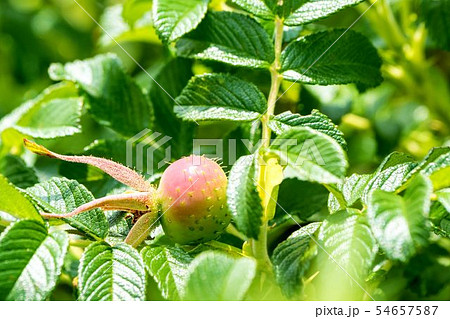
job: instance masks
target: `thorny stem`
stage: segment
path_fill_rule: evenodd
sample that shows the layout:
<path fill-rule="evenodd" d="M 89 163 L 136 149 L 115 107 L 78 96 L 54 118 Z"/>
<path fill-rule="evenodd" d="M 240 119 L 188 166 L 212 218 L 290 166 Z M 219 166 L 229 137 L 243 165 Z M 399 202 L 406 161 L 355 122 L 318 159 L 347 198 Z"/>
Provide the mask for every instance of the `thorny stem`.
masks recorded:
<path fill-rule="evenodd" d="M 282 49 L 283 37 L 283 20 L 277 16 L 275 22 L 274 40 L 275 58 L 270 68 L 271 80 L 271 86 L 268 98 L 268 107 L 266 112 L 262 118 L 262 130 L 263 148 L 270 147 L 271 130 L 268 125 L 269 120 L 273 116 L 279 91 L 280 85 L 282 80 L 282 76 L 279 72 L 281 67 L 280 58 Z M 272 272 L 272 267 L 267 250 L 267 242 L 268 220 L 267 216 L 264 216 L 257 240 L 250 240 L 251 247 L 253 256 L 258 260 L 258 265 L 262 271 L 270 273 Z M 261 172 L 258 180 L 258 184 L 264 191 L 267 184 L 265 171 L 264 159 L 260 156 L 261 168 Z M 267 197 L 271 195 L 263 195 Z M 265 212 L 267 207 L 264 207 Z"/>

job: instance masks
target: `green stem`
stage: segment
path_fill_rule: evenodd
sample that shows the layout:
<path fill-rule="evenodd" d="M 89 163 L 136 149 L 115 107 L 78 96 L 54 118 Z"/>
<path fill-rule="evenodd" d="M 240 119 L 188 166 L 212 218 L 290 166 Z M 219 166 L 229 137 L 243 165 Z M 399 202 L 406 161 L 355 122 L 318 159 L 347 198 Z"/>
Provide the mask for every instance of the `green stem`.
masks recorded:
<path fill-rule="evenodd" d="M 283 40 L 283 20 L 276 16 L 275 25 L 274 40 L 275 58 L 270 68 L 271 80 L 271 86 L 268 98 L 268 108 L 261 120 L 262 124 L 262 131 L 263 147 L 266 148 L 270 146 L 271 130 L 268 125 L 269 120 L 273 116 L 282 79 L 281 75 L 279 72 L 281 68 L 281 55 Z M 268 221 L 267 216 L 265 215 L 262 222 L 257 240 L 250 240 L 251 247 L 253 256 L 258 260 L 258 265 L 262 271 L 270 273 L 272 272 L 272 267 L 267 250 L 267 243 Z M 270 196 L 266 191 L 265 169 L 264 160 L 261 155 L 260 160 L 261 164 L 261 172 L 259 176 L 258 184 L 264 191 L 264 196 Z M 268 207 L 264 207 L 265 212 Z"/>

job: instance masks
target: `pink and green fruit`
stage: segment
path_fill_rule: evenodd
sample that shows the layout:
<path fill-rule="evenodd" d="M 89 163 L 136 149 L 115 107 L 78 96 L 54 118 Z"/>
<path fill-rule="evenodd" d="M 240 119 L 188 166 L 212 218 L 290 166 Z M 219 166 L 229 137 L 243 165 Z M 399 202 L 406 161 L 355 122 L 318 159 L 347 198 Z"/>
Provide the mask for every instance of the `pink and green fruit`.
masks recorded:
<path fill-rule="evenodd" d="M 128 235 L 126 242 L 136 246 L 145 239 L 159 218 L 165 234 L 174 241 L 181 244 L 187 244 L 205 242 L 217 238 L 230 222 L 231 217 L 226 206 L 226 196 L 227 178 L 223 170 L 216 162 L 202 156 L 194 155 L 180 159 L 171 164 L 163 174 L 157 190 L 139 174 L 127 167 L 107 159 L 90 156 L 71 156 L 61 155 L 50 151 L 44 147 L 33 142 L 25 139 L 25 146 L 34 153 L 66 161 L 93 165 L 134 190 L 123 194 L 112 195 L 97 199 L 82 205 L 70 213 L 60 214 L 40 213 L 45 218 L 67 218 L 95 208 L 101 208 L 105 210 L 122 210 L 134 212 L 140 212 L 136 215 L 142 215 Z"/>
<path fill-rule="evenodd" d="M 181 244 L 204 242 L 218 237 L 230 221 L 230 215 L 226 206 L 226 194 L 227 178 L 221 167 L 215 162 L 202 156 L 193 155 L 178 160 L 170 165 L 163 173 L 157 193 L 162 224 L 165 234 L 174 241 Z"/>

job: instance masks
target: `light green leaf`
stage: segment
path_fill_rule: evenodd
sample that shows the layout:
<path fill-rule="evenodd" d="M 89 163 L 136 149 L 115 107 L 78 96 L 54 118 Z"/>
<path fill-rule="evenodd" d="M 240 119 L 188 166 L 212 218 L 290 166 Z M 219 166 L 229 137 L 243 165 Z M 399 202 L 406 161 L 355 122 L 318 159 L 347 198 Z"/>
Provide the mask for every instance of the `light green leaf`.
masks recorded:
<path fill-rule="evenodd" d="M 418 174 L 419 172 L 423 175 L 428 176 L 431 180 L 433 184 L 434 189 L 440 189 L 450 187 L 450 147 L 439 147 L 437 148 L 433 148 L 427 155 L 422 162 L 419 163 L 415 169 L 408 174 L 406 180 L 409 180 Z"/>
<path fill-rule="evenodd" d="M 450 188 L 446 188 L 448 189 L 443 189 L 436 192 L 436 195 L 439 202 L 444 206 L 446 210 L 450 213 Z"/>
<path fill-rule="evenodd" d="M 414 162 L 414 158 L 411 156 L 407 154 L 395 151 L 394 151 L 384 158 L 384 159 L 379 166 L 375 172 L 375 174 L 376 174 L 391 167 L 396 166 L 400 164 L 408 164 L 412 162 Z"/>
<path fill-rule="evenodd" d="M 31 220 L 23 220 L 11 224 L 2 234 L 0 238 L 0 300 L 17 300 L 38 301 L 45 300 L 54 287 L 60 274 L 69 241 L 66 232 L 57 230 L 49 233 L 46 228 L 42 223 Z"/>
<path fill-rule="evenodd" d="M 327 184 L 332 184 L 339 183 L 344 176 L 348 165 L 344 151 L 338 143 L 332 138 L 324 134 L 307 127 L 296 127 L 279 135 L 273 142 L 270 149 L 280 157 L 281 165 L 286 165 L 291 168 L 296 177 L 303 180 Z"/>
<path fill-rule="evenodd" d="M 288 45 L 282 54 L 282 70 L 284 79 L 292 81 L 298 81 L 303 83 L 324 85 L 356 83 L 365 87 L 373 87 L 379 85 L 382 80 L 380 69 L 381 65 L 381 60 L 376 50 L 366 37 L 354 31 L 338 30 L 327 31 L 315 33 L 304 37 Z"/>
<path fill-rule="evenodd" d="M 76 181 L 63 178 L 53 178 L 49 180 L 35 185 L 26 189 L 26 193 L 32 198 L 41 209 L 48 213 L 61 214 L 69 213 L 78 207 L 93 200 L 93 195 L 81 184 Z M 105 238 L 108 232 L 108 222 L 103 212 L 99 209 L 94 209 L 69 218 L 64 218 L 65 221 L 72 226 L 96 238 Z"/>
<path fill-rule="evenodd" d="M 209 0 L 191 0 L 187 1 L 183 0 L 153 0 L 153 11 L 154 25 L 161 40 L 165 43 L 171 43 L 190 31 L 196 28 L 205 15 L 208 7 Z"/>
<path fill-rule="evenodd" d="M 149 100 L 132 78 L 125 73 L 121 62 L 117 56 L 113 54 L 105 54 L 81 61 L 77 61 L 65 64 L 52 64 L 49 71 L 50 77 L 54 80 L 67 80 L 75 82 L 79 85 L 86 97 L 89 107 L 89 111 L 96 120 L 101 124 L 109 127 L 126 136 L 132 136 L 144 129 L 149 128 L 153 121 L 153 109 Z"/>
<path fill-rule="evenodd" d="M 172 246 L 157 246 L 155 247 L 149 246 L 142 249 L 141 254 L 147 270 L 157 283 L 163 297 L 169 300 L 180 300 L 184 293 L 184 288 L 188 271 L 188 267 L 193 258 L 180 247 Z"/>
<path fill-rule="evenodd" d="M 273 46 L 272 42 L 263 27 L 250 17 L 240 14 L 229 12 L 209 12 L 204 19 L 196 29 L 179 40 L 177 44 L 177 52 L 180 56 L 192 58 L 217 61 L 238 66 L 258 68 L 268 68 L 274 59 Z"/>
<path fill-rule="evenodd" d="M 123 4 L 122 17 L 131 27 L 135 25 L 137 21 L 139 21 L 142 17 L 147 15 L 147 13 L 151 13 L 152 5 L 152 0 L 125 0 Z M 151 23 L 151 15 L 149 19 Z"/>
<path fill-rule="evenodd" d="M 13 184 L 17 187 L 22 188 L 30 187 L 38 182 L 38 178 L 33 168 L 27 167 L 24 161 L 20 157 L 8 154 L 0 159 L 0 173 L 5 177 Z"/>
<path fill-rule="evenodd" d="M 337 187 L 341 192 L 346 204 L 345 207 L 342 207 L 334 195 L 330 193 L 329 201 L 328 205 L 331 212 L 335 212 L 352 206 L 361 198 L 367 185 L 367 184 L 372 177 L 372 175 L 368 174 L 358 175 L 360 174 L 352 174 L 351 176 L 346 178 L 344 182 Z"/>
<path fill-rule="evenodd" d="M 329 263 L 336 263 L 335 267 L 342 267 L 346 272 L 349 275 L 361 285 L 370 270 L 378 249 L 376 241 L 367 223 L 365 216 L 359 214 L 356 210 L 349 209 L 347 210 L 338 212 L 331 215 L 322 223 L 318 237 L 323 250 L 319 251 L 323 257 L 327 259 Z"/>
<path fill-rule="evenodd" d="M 303 116 L 299 114 L 293 113 L 289 111 L 280 114 L 275 116 L 268 124 L 271 129 L 277 134 L 280 134 L 293 127 L 302 126 L 309 127 L 332 137 L 344 148 L 346 148 L 346 142 L 344 139 L 343 134 L 333 122 L 325 115 L 321 113 L 317 110 L 313 110 L 311 114 Z"/>
<path fill-rule="evenodd" d="M 144 300 L 145 296 L 145 271 L 142 259 L 138 252 L 130 246 L 122 243 L 112 246 L 104 242 L 95 242 L 86 248 L 80 261 L 79 272 L 79 300 L 86 301 L 117 301 Z"/>
<path fill-rule="evenodd" d="M 29 200 L 15 187 L 2 175 L 0 175 L 0 211 L 2 211 L 20 219 L 31 219 L 41 221 L 43 220 L 35 208 Z"/>
<path fill-rule="evenodd" d="M 250 83 L 233 76 L 222 74 L 207 74 L 193 77 L 181 94 L 176 100 L 175 113 L 184 119 L 193 121 L 216 120 L 247 121 L 252 121 L 262 116 L 267 106 L 266 99 L 256 86 Z"/>
<path fill-rule="evenodd" d="M 319 227 L 321 223 L 312 223 L 305 226 L 293 233 L 284 241 L 279 244 L 275 249 L 271 258 L 274 266 L 274 270 L 276 278 L 284 293 L 288 297 L 292 297 L 299 294 L 303 285 L 302 278 L 304 276 L 310 265 L 311 259 L 314 255 L 315 251 L 310 244 L 313 242 L 312 238 Z"/>
<path fill-rule="evenodd" d="M 235 4 L 244 10 L 260 18 L 267 20 L 274 20 L 275 17 L 274 14 L 264 2 L 265 1 L 259 0 L 231 0 L 231 2 Z"/>
<path fill-rule="evenodd" d="M 236 259 L 225 254 L 214 251 L 209 251 L 200 254 L 193 260 L 189 268 L 189 272 L 184 299 L 189 300 L 216 301 L 237 301 L 243 299 L 256 273 L 256 263 L 253 259 L 246 257 Z"/>
<path fill-rule="evenodd" d="M 124 42 L 145 42 L 159 44 L 160 41 L 152 25 L 151 10 L 151 5 L 150 1 L 141 1 L 141 3 L 147 2 L 140 9 L 139 16 L 135 15 L 131 18 L 132 12 L 125 13 L 125 5 L 114 5 L 106 8 L 103 13 L 100 19 L 100 23 L 102 26 L 102 33 L 99 38 L 98 42 L 101 47 L 105 47 Z M 128 21 L 126 21 L 125 16 L 127 14 Z M 148 5 L 148 10 L 145 9 Z"/>
<path fill-rule="evenodd" d="M 2 133 L 3 143 L 9 145 L 21 146 L 23 137 L 28 136 L 39 138 L 47 139 L 68 136 L 81 132 L 80 119 L 83 102 L 82 98 L 78 97 L 75 86 L 71 83 L 60 83 L 47 88 L 35 98 L 28 101 L 0 120 L 0 133 Z M 15 137 L 11 141 L 11 136 Z"/>
<path fill-rule="evenodd" d="M 408 187 L 403 198 L 398 195 L 377 189 L 371 192 L 369 196 L 368 207 L 368 212 L 369 222 L 375 236 L 381 247 L 390 259 L 406 262 L 410 257 L 416 253 L 418 248 L 427 245 L 429 234 L 429 226 L 426 219 L 429 213 L 432 188 L 430 181 L 425 177 L 418 175 Z"/>
<path fill-rule="evenodd" d="M 378 189 L 389 192 L 393 192 L 398 190 L 405 184 L 408 174 L 415 168 L 417 164 L 410 162 L 399 164 L 392 166 L 390 166 L 385 169 L 374 174 L 371 178 L 367 183 L 362 195 L 363 202 L 367 202 L 369 194 L 373 190 Z"/>
<path fill-rule="evenodd" d="M 257 183 L 259 170 L 257 159 L 255 155 L 241 156 L 233 166 L 230 172 L 227 189 L 227 202 L 237 229 L 250 238 L 257 238 L 259 233 L 259 228 L 262 223 L 263 209 L 261 199 L 258 192 L 258 187 Z"/>
<path fill-rule="evenodd" d="M 295 1 L 295 0 L 291 2 L 297 2 L 299 6 L 291 13 L 293 14 L 288 15 L 284 23 L 289 26 L 293 26 L 305 24 L 325 18 L 339 11 L 344 9 L 358 4 L 365 0 L 299 0 Z"/>

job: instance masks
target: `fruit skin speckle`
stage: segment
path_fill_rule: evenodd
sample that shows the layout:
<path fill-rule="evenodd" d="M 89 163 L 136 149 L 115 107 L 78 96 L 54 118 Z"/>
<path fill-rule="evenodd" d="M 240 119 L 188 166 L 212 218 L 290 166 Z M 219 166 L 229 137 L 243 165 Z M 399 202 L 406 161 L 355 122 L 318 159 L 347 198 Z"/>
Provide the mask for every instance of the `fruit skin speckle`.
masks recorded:
<path fill-rule="evenodd" d="M 226 196 L 227 178 L 221 167 L 215 162 L 202 156 L 192 155 L 176 161 L 170 165 L 162 175 L 158 190 L 159 202 L 161 214 L 161 223 L 167 236 L 179 244 L 189 244 L 205 242 L 217 238 L 229 223 L 231 218 L 226 203 Z"/>

